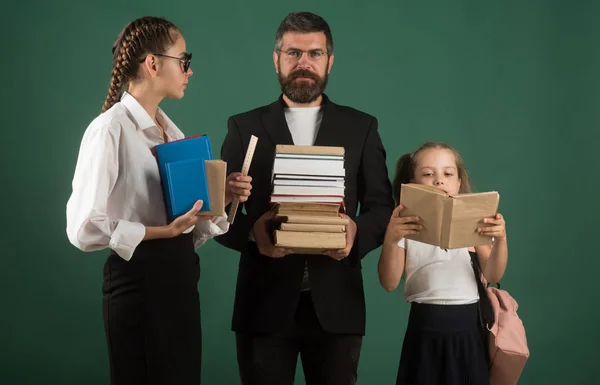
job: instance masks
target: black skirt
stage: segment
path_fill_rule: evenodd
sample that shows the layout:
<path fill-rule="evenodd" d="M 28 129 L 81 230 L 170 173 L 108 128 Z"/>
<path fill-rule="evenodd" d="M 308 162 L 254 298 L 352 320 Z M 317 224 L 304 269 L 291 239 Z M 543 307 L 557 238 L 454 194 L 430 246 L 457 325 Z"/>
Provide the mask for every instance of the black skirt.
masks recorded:
<path fill-rule="evenodd" d="M 412 303 L 410 312 L 408 325 L 403 345 L 396 385 L 489 385 L 489 373 L 483 332 L 479 321 L 478 304 L 460 305 L 435 305 Z"/>
<path fill-rule="evenodd" d="M 172 385 L 200 384 L 201 368 L 201 329 L 199 299 L 197 286 L 200 272 L 198 256 L 194 250 L 191 232 L 174 238 L 144 241 L 137 247 L 130 261 L 125 261 L 113 251 L 104 265 L 103 296 L 103 317 L 108 346 L 111 380 L 111 385 L 147 385 L 151 384 Z"/>

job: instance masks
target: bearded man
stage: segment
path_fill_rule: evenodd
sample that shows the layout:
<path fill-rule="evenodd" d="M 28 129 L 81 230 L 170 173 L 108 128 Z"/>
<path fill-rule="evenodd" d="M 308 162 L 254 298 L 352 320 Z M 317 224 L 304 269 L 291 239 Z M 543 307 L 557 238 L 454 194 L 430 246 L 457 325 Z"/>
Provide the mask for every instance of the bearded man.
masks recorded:
<path fill-rule="evenodd" d="M 324 93 L 334 61 L 332 34 L 328 25 L 320 16 L 307 12 L 295 12 L 287 15 L 277 30 L 273 58 L 282 93 L 274 103 L 228 118 L 228 132 L 221 148 L 221 158 L 228 163 L 228 173 L 240 170 L 252 135 L 259 137 L 249 174 L 253 179 L 253 188 L 248 200 L 239 206 L 234 222 L 226 234 L 216 237 L 217 242 L 241 253 L 234 306 L 232 329 L 236 334 L 237 355 L 242 385 L 293 385 L 298 355 L 301 359 L 307 385 L 347 385 L 356 384 L 359 360 L 366 319 L 361 263 L 363 257 L 381 245 L 394 205 L 386 162 L 386 153 L 379 136 L 377 119 L 369 114 L 332 102 Z M 270 204 L 275 147 L 279 144 L 345 147 L 345 214 L 340 214 L 349 220 L 346 229 L 347 248 L 327 252 L 321 255 L 308 255 L 273 246 L 268 223 L 273 217 Z"/>

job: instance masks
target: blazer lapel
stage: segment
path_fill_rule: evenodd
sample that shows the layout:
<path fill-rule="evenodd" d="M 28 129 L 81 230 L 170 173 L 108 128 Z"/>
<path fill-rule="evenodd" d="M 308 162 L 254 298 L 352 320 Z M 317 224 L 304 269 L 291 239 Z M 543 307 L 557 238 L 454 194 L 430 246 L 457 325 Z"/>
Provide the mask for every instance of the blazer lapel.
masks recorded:
<path fill-rule="evenodd" d="M 267 133 L 274 146 L 278 144 L 293 144 L 293 139 L 286 121 L 284 111 L 285 103 L 283 100 L 282 95 L 278 100 L 270 105 L 263 113 L 261 117 L 262 118 L 262 122 Z"/>

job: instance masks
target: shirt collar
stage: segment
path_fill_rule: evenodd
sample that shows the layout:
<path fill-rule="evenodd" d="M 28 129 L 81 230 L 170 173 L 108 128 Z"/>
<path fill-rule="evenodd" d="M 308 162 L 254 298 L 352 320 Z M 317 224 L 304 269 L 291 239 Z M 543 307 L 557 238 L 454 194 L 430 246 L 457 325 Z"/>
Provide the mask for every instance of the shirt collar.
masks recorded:
<path fill-rule="evenodd" d="M 158 128 L 151 117 L 139 102 L 131 94 L 124 92 L 120 101 L 130 113 L 136 124 L 137 130 L 146 130 L 152 128 L 156 129 L 158 132 Z M 184 135 L 164 112 L 159 106 L 157 112 L 157 119 L 164 129 L 170 140 L 175 140 L 182 139 Z"/>

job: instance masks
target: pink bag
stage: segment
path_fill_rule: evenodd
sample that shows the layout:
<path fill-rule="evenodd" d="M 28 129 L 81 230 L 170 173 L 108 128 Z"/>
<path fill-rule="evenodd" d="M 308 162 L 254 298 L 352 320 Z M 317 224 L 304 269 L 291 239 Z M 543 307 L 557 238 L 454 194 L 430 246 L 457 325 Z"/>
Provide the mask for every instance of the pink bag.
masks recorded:
<path fill-rule="evenodd" d="M 516 385 L 530 354 L 527 343 L 525 328 L 521 320 L 517 314 L 518 304 L 514 298 L 512 298 L 508 292 L 495 287 L 487 287 L 486 291 L 490 300 L 494 315 L 495 322 L 489 330 L 489 337 L 490 385 Z"/>
<path fill-rule="evenodd" d="M 471 253 L 474 271 L 477 278 L 480 297 L 479 305 L 483 326 L 487 331 L 489 355 L 490 385 L 516 385 L 530 354 L 527 342 L 525 329 L 521 320 L 517 314 L 518 304 L 514 298 L 505 290 L 501 290 L 499 283 L 497 288 L 489 286 L 480 269 L 476 253 Z"/>

